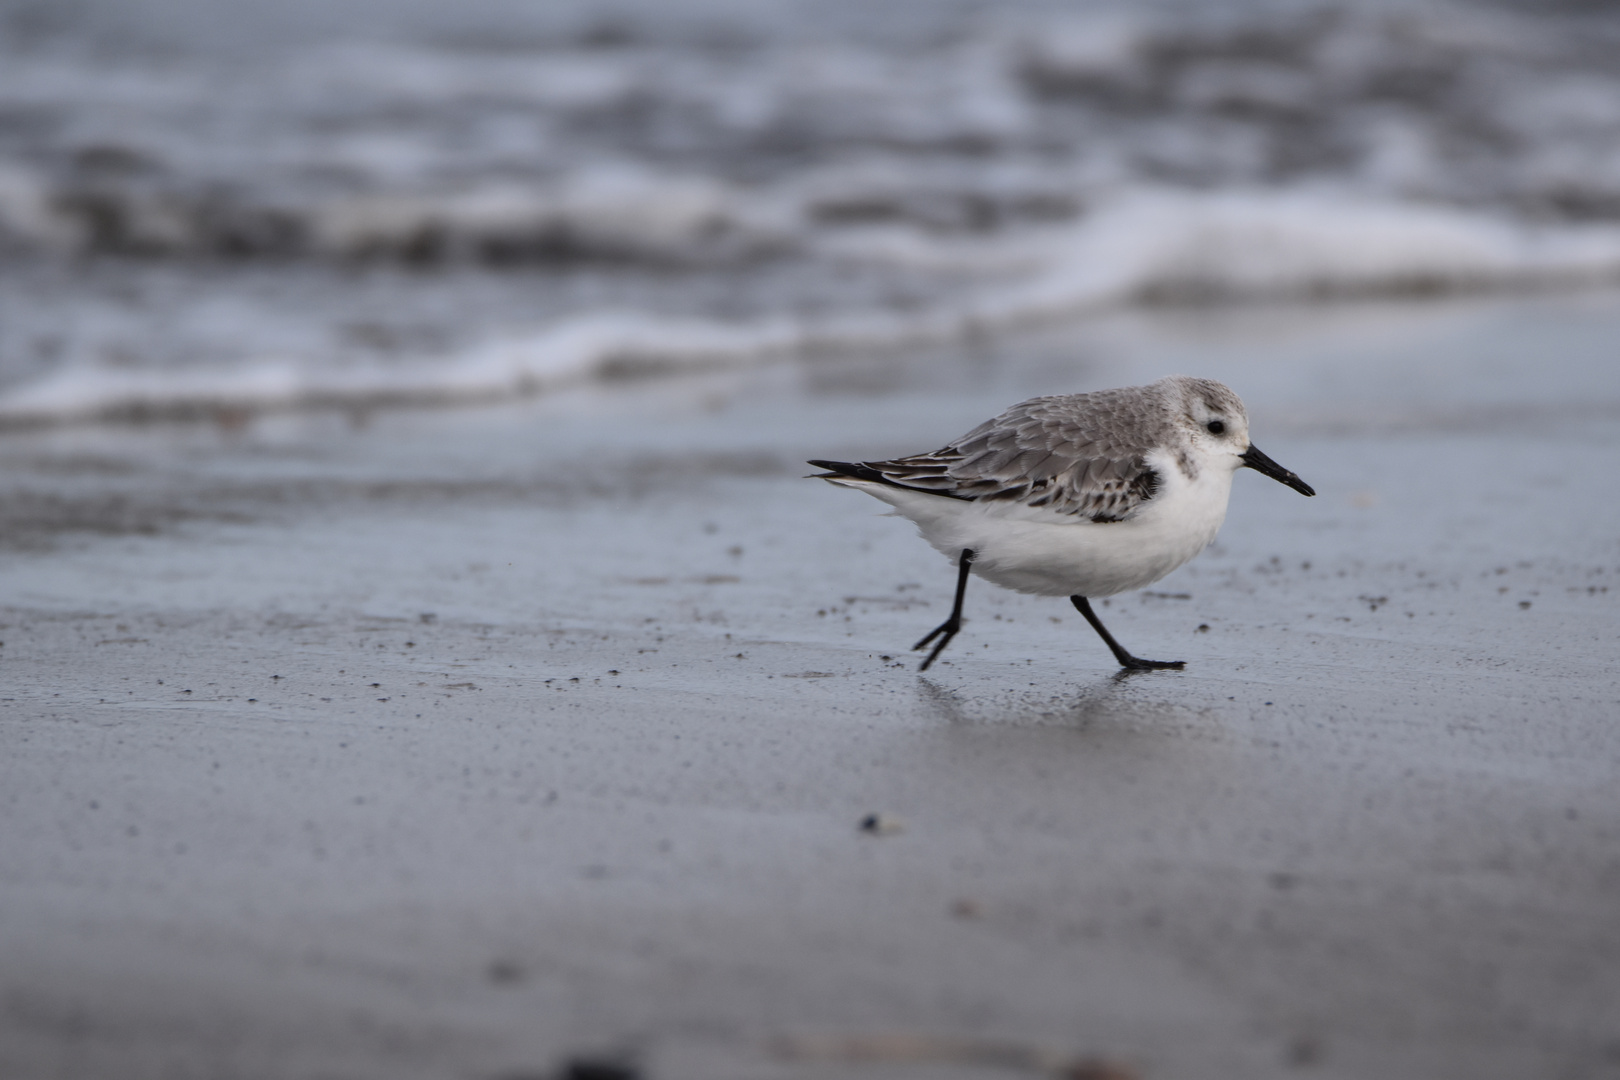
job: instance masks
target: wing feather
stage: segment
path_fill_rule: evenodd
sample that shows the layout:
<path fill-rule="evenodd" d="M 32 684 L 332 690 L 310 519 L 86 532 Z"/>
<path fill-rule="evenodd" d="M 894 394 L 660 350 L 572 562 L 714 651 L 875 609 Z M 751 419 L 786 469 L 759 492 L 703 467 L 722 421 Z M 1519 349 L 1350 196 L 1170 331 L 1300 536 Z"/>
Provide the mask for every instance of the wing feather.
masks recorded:
<path fill-rule="evenodd" d="M 887 461 L 864 463 L 891 484 L 971 500 L 1015 501 L 1097 523 L 1127 520 L 1156 493 L 1160 479 L 1145 457 L 1153 447 L 1169 443 L 1169 422 L 1160 399 L 1134 389 L 1042 397 L 1023 401 L 936 451 Z"/>

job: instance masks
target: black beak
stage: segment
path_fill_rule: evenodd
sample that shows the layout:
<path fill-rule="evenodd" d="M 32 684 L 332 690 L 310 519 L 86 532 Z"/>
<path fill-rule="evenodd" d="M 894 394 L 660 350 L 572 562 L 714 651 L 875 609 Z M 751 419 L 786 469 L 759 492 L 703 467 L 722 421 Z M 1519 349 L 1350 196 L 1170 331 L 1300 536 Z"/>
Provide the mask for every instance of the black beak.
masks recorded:
<path fill-rule="evenodd" d="M 1314 489 L 1306 483 L 1296 474 L 1283 468 L 1256 447 L 1251 444 L 1247 451 L 1240 456 L 1245 466 L 1251 468 L 1288 486 L 1306 496 L 1315 496 Z"/>

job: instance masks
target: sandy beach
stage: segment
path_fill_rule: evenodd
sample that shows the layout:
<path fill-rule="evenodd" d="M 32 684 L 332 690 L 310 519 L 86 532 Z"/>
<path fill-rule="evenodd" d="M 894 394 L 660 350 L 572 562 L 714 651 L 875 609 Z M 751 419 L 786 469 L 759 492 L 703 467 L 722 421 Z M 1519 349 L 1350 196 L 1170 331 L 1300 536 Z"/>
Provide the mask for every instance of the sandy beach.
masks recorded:
<path fill-rule="evenodd" d="M 1 435 L 5 551 L 0 564 L 0 1075 L 21 1078 L 560 1078 L 592 1061 L 656 1080 L 1031 1076 L 1437 1078 L 1620 1077 L 1620 812 L 1617 808 L 1620 396 L 1613 295 L 1559 299 L 1140 312 L 913 356 L 822 356 L 683 379 L 623 379 L 488 409 L 270 414 L 187 425 L 59 427 Z M 872 458 L 933 447 L 1022 396 L 1141 382 L 1176 370 L 1223 379 L 1247 399 L 1256 443 L 1319 490 L 1313 501 L 1245 473 L 1216 547 L 1148 592 L 1118 597 L 1100 613 L 1129 648 L 1189 665 L 1121 680 L 1099 642 L 1067 606 L 973 584 L 964 634 L 925 677 L 905 649 L 948 609 L 951 567 L 872 501 L 803 479 L 805 457 Z"/>

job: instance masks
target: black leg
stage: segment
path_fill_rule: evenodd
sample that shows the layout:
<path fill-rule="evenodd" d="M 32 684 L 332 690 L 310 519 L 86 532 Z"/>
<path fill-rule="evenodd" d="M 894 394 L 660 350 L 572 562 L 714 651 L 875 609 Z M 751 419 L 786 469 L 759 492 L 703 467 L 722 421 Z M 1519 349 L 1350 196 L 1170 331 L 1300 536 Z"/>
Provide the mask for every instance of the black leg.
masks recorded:
<path fill-rule="evenodd" d="M 1185 661 L 1164 662 L 1136 658 L 1121 646 L 1103 625 L 1092 609 L 1086 597 L 1075 595 L 1070 598 L 1072 603 L 1102 638 L 1123 668 L 1130 670 L 1178 669 L 1184 668 Z"/>
<path fill-rule="evenodd" d="M 975 553 L 972 549 L 963 549 L 959 561 L 959 574 L 952 613 L 947 620 L 928 634 L 913 647 L 913 651 L 922 650 L 937 636 L 944 635 L 919 668 L 919 672 L 925 672 L 960 629 L 962 609 L 966 586 Z"/>

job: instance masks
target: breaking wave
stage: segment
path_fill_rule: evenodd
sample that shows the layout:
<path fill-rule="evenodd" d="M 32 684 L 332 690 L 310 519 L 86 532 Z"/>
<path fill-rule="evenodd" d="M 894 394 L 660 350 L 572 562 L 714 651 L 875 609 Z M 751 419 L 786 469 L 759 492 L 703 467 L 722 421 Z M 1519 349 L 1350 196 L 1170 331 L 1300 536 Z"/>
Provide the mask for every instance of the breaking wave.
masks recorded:
<path fill-rule="evenodd" d="M 341 366 L 288 358 L 254 358 L 228 367 L 126 369 L 71 365 L 0 395 L 0 425 L 83 419 L 184 417 L 226 410 L 494 401 L 623 374 L 739 365 L 820 351 L 888 348 L 948 340 L 1138 303 L 1239 298 L 1311 298 L 1620 281 L 1620 227 L 1518 226 L 1464 211 L 1307 196 L 1224 194 L 1211 196 L 1159 193 L 1126 199 L 1077 225 L 1007 246 L 998 257 L 1023 273 L 970 290 L 955 301 L 906 310 L 875 309 L 730 321 L 601 311 L 564 318 L 548 329 L 443 355 L 403 361 Z M 961 252 L 934 251 L 936 266 L 954 266 Z"/>
<path fill-rule="evenodd" d="M 541 329 L 489 326 L 480 343 L 361 361 L 293 351 L 268 359 L 249 342 L 205 363 L 106 363 L 71 347 L 42 371 L 0 354 L 0 422 L 191 413 L 210 409 L 494 399 L 630 369 L 732 364 L 813 350 L 900 346 L 1136 303 L 1420 293 L 1583 284 L 1620 277 L 1620 16 L 1576 5 L 1552 11 L 1447 4 L 1243 3 L 1059 11 L 1033 1 L 982 7 L 897 3 L 879 33 L 866 33 L 855 2 L 818 5 L 815 16 L 744 18 L 717 27 L 668 4 L 625 4 L 612 23 L 555 20 L 494 32 L 440 11 L 434 32 L 318 23 L 229 48 L 200 36 L 208 20 L 161 21 L 187 3 L 128 0 L 162 46 L 123 30 L 72 23 L 43 30 L 0 18 L 0 260 L 112 259 L 132 268 L 172 264 L 357 267 L 587 268 L 591 274 L 700 272 L 743 282 L 765 265 L 784 283 L 775 307 L 724 316 L 694 301 L 684 313 L 580 302 Z M 856 271 L 884 287 L 809 303 Z"/>

